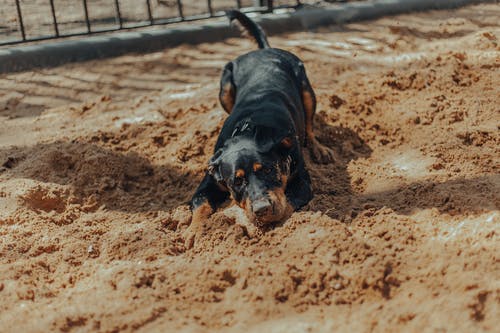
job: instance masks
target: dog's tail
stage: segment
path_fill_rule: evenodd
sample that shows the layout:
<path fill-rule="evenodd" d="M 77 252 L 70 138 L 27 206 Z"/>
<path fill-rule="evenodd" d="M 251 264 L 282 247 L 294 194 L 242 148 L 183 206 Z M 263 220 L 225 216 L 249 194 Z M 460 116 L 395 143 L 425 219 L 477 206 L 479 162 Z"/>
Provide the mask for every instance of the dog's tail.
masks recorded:
<path fill-rule="evenodd" d="M 231 24 L 235 21 L 242 32 L 243 35 L 248 37 L 257 43 L 258 47 L 261 49 L 270 47 L 266 37 L 265 33 L 261 27 L 244 14 L 237 10 L 227 10 L 226 14 L 230 20 Z"/>

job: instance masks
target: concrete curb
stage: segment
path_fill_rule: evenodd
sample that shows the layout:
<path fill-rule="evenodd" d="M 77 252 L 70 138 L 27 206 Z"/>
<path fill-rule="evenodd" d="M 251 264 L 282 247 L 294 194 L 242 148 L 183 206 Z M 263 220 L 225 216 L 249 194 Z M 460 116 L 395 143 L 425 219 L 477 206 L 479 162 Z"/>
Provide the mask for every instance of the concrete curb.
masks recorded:
<path fill-rule="evenodd" d="M 218 41 L 239 35 L 236 29 L 230 27 L 226 22 L 212 22 L 208 24 L 199 24 L 176 28 L 167 27 L 163 30 L 115 33 L 110 35 L 94 36 L 76 40 L 56 41 L 41 44 L 0 49 L 0 73 L 5 73 L 22 71 L 40 67 L 51 67 L 61 65 L 66 63 L 119 56 L 128 53 L 143 53 L 155 51 L 185 43 L 192 44 Z M 268 14 L 260 16 L 254 19 L 271 35 L 286 32 L 312 29 L 320 26 L 343 23 L 361 20 L 374 19 L 382 16 L 434 9 L 448 9 L 476 3 L 486 2 L 495 3 L 499 0 L 375 0 L 369 1 L 346 3 L 333 8 L 304 8 L 293 13 L 279 14 Z"/>

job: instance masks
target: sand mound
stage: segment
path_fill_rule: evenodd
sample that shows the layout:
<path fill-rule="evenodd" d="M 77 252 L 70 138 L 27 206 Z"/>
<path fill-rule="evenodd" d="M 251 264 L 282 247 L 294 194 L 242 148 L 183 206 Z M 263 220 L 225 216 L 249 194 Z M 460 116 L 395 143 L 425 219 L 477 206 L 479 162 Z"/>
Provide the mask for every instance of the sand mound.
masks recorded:
<path fill-rule="evenodd" d="M 319 100 L 315 127 L 319 141 L 333 149 L 337 157 L 333 164 L 315 164 L 306 151 L 306 161 L 312 177 L 315 196 L 308 206 L 277 227 L 252 234 L 224 209 L 215 213 L 204 226 L 204 237 L 187 251 L 182 236 L 192 217 L 186 204 L 202 176 L 225 115 L 216 100 L 219 71 L 226 61 L 254 47 L 244 39 L 231 39 L 222 43 L 185 46 L 148 55 L 130 56 L 0 77 L 0 275 L 0 331 L 100 331 L 263 331 L 267 332 L 396 331 L 494 331 L 500 314 L 499 250 L 500 198 L 498 108 L 500 62 L 498 10 L 494 5 L 481 5 L 453 11 L 422 13 L 270 38 L 271 45 L 293 51 L 303 59 Z"/>

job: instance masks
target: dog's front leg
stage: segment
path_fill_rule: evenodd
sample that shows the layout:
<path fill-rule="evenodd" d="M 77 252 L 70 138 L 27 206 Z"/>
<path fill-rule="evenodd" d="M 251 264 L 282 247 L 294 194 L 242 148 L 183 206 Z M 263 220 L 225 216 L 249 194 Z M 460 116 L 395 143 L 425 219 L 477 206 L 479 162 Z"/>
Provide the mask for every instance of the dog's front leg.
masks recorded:
<path fill-rule="evenodd" d="M 307 204 L 313 198 L 312 187 L 310 177 L 308 172 L 305 168 L 302 161 L 299 166 L 298 172 L 295 178 L 288 183 L 285 194 L 286 194 L 287 200 L 293 207 L 295 211 L 301 208 Z"/>
<path fill-rule="evenodd" d="M 213 212 L 229 197 L 229 193 L 220 186 L 213 177 L 213 176 L 207 173 L 206 174 L 195 193 L 191 201 L 192 218 L 190 226 L 185 231 L 183 234 L 186 248 L 191 248 L 194 246 L 196 239 L 199 239 L 203 234 L 203 226 Z"/>

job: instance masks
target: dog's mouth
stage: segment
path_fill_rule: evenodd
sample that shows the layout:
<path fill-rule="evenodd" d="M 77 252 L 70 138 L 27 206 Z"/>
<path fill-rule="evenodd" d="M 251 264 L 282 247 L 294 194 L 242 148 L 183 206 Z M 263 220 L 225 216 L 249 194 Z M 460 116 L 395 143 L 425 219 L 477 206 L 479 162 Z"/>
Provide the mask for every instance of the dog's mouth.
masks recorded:
<path fill-rule="evenodd" d="M 258 227 L 263 227 L 268 226 L 274 223 L 281 222 L 288 218 L 294 210 L 287 201 L 283 189 L 278 189 L 276 190 L 268 191 L 267 195 L 252 201 L 249 199 L 246 200 L 244 207 L 245 212 L 251 223 Z"/>

